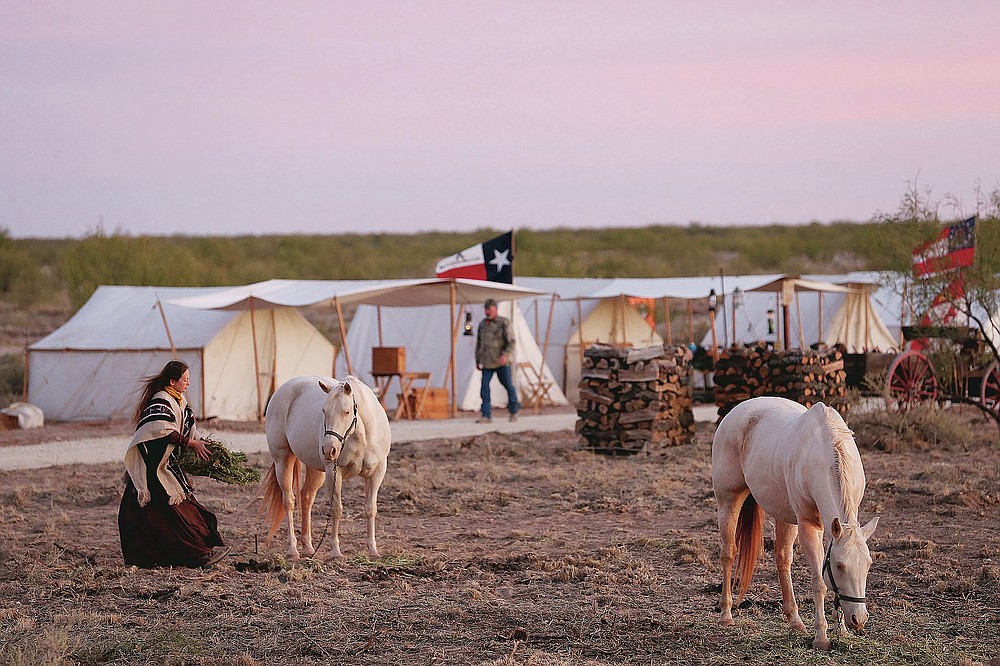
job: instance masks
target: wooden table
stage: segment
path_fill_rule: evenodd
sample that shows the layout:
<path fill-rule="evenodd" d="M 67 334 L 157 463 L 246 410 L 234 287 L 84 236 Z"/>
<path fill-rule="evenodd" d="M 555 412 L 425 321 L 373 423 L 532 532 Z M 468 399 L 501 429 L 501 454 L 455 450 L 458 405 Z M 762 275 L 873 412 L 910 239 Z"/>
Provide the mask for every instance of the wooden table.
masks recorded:
<path fill-rule="evenodd" d="M 431 372 L 400 372 L 387 374 L 373 374 L 378 390 L 378 399 L 385 409 L 385 399 L 393 378 L 397 378 L 400 390 L 397 396 L 398 401 L 396 409 L 392 417 L 395 421 L 401 418 L 410 419 L 416 419 L 420 417 L 424 399 L 431 384 Z"/>

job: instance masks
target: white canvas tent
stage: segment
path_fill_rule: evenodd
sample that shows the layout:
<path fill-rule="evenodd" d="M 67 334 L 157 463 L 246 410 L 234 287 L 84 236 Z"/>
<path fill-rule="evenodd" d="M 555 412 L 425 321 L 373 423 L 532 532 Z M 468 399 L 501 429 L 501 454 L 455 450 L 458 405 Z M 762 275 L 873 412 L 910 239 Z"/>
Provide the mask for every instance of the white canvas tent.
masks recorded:
<path fill-rule="evenodd" d="M 409 371 L 430 372 L 432 386 L 445 386 L 450 373 L 449 347 L 441 342 L 450 339 L 452 314 L 449 306 L 399 307 L 384 307 L 360 305 L 354 314 L 348 332 L 348 347 L 355 350 L 369 350 L 373 347 L 404 347 L 406 351 L 406 366 Z M 515 372 L 514 377 L 523 403 L 526 384 L 538 382 L 534 372 L 540 369 L 544 382 L 551 384 L 547 398 L 553 404 L 568 404 L 547 363 L 543 363 L 540 350 L 519 306 L 511 301 L 501 301 L 498 307 L 500 314 L 511 319 L 516 341 L 513 366 L 520 369 L 519 363 L 530 363 L 533 369 Z M 475 368 L 475 335 L 457 337 L 455 358 L 457 377 L 456 401 L 458 409 L 472 411 L 480 409 L 480 394 L 481 372 Z M 354 356 L 354 374 L 371 383 L 371 353 Z M 506 407 L 508 395 L 495 377 L 491 386 L 491 401 L 494 406 Z M 473 332 L 482 316 L 480 304 L 468 305 L 468 311 L 474 313 Z M 393 407 L 396 403 L 395 392 L 389 391 L 386 397 L 386 406 Z M 338 372 L 347 373 L 346 362 L 342 357 L 338 362 Z M 458 319 L 464 322 L 464 317 L 459 314 Z"/>
<path fill-rule="evenodd" d="M 61 421 L 116 419 L 131 417 L 142 378 L 156 373 L 174 355 L 189 364 L 192 384 L 187 394 L 197 418 L 256 419 L 273 387 L 299 374 L 329 374 L 334 368 L 335 350 L 331 343 L 294 309 L 283 308 L 260 312 L 218 312 L 190 309 L 170 304 L 171 299 L 208 297 L 226 292 L 228 288 L 186 288 L 101 286 L 75 315 L 61 327 L 27 349 L 28 401 L 42 408 L 47 419 Z"/>

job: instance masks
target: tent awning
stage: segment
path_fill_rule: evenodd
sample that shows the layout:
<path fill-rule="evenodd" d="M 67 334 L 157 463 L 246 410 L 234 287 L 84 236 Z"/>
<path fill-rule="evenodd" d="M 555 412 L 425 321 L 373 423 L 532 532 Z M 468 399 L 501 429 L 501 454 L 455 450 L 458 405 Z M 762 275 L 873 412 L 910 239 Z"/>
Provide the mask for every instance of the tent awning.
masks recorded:
<path fill-rule="evenodd" d="M 829 282 L 825 282 L 790 276 L 785 276 L 747 290 L 747 291 L 780 293 L 791 287 L 797 291 L 806 291 L 840 293 L 854 293 L 860 290 L 856 288 Z"/>
<path fill-rule="evenodd" d="M 488 299 L 507 300 L 541 296 L 548 292 L 494 282 L 466 279 L 434 279 L 417 280 L 358 280 L 354 281 L 288 280 L 273 280 L 227 289 L 214 294 L 169 300 L 170 304 L 194 309 L 225 310 L 263 309 L 285 307 L 303 307 L 332 304 L 337 301 L 342 304 L 362 303 L 374 305 L 403 307 L 447 304 L 451 302 L 451 285 L 455 285 L 455 301 L 460 304 L 480 303 Z"/>
<path fill-rule="evenodd" d="M 585 278 L 541 278 L 537 277 L 517 278 L 520 284 L 554 293 L 561 299 L 604 299 L 622 296 L 629 297 L 658 299 L 663 298 L 690 300 L 706 299 L 713 288 L 720 295 L 728 294 L 738 288 L 745 292 L 782 278 L 780 274 L 763 275 L 746 275 L 660 278 L 619 278 L 607 279 Z"/>

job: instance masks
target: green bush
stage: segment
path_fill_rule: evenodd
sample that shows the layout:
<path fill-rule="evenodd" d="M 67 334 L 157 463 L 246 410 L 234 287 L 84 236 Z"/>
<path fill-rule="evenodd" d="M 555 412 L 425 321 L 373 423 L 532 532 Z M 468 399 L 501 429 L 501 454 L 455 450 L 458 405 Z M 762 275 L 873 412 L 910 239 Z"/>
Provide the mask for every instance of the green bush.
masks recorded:
<path fill-rule="evenodd" d="M 0 356 L 0 408 L 22 400 L 24 369 L 23 356 L 19 354 L 9 354 Z"/>

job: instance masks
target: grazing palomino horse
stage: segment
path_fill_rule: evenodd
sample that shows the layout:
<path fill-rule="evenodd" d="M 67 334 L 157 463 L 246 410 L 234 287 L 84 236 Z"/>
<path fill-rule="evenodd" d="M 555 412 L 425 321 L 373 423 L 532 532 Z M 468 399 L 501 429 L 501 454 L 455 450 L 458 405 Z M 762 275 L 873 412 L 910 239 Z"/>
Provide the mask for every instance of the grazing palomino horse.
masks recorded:
<path fill-rule="evenodd" d="M 858 508 L 864 493 L 866 480 L 860 455 L 850 430 L 837 411 L 819 402 L 810 409 L 784 398 L 760 397 L 740 403 L 720 422 L 713 440 L 713 485 L 718 504 L 723 579 L 720 623 L 732 626 L 732 568 L 736 563 L 737 606 L 744 599 L 758 559 L 763 553 L 763 512 L 775 518 L 775 555 L 785 616 L 793 630 L 805 632 L 792 589 L 790 568 L 797 534 L 811 568 L 815 611 L 813 648 L 830 649 L 824 605 L 827 583 L 833 591 L 839 631 L 842 637 L 849 628 L 861 634 L 868 618 L 865 600 L 867 576 L 872 559 L 866 542 L 877 526 L 877 516 L 862 528 L 858 521 Z M 830 538 L 824 559 L 824 530 Z"/>
<path fill-rule="evenodd" d="M 288 521 L 289 537 L 288 556 L 299 559 L 294 523 L 295 494 L 299 493 L 302 527 L 302 545 L 306 556 L 314 555 L 311 530 L 311 511 L 317 492 L 326 479 L 332 502 L 332 549 L 335 557 L 342 557 L 339 540 L 339 525 L 343 513 L 342 480 L 359 475 L 364 481 L 368 553 L 373 557 L 379 557 L 375 533 L 378 493 L 386 471 L 392 437 L 387 416 L 374 392 L 356 377 L 348 376 L 344 382 L 322 377 L 296 377 L 283 384 L 272 396 L 266 408 L 266 436 L 273 463 L 262 483 L 264 491 L 261 512 L 265 517 L 269 538 L 277 531 L 283 519 Z M 305 481 L 300 482 L 299 461 L 305 465 Z"/>

